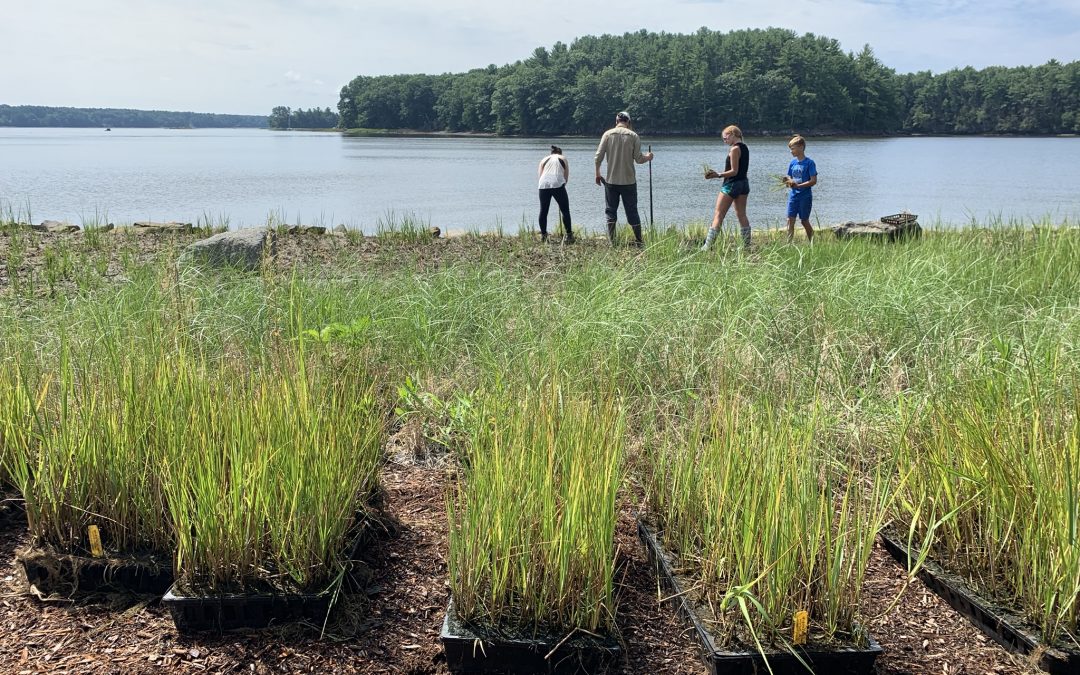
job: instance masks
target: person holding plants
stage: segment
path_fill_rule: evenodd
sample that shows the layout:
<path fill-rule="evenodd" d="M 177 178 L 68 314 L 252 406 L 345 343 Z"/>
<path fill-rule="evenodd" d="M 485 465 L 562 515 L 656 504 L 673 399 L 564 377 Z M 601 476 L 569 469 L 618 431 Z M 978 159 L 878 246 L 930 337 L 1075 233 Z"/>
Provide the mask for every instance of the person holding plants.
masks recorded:
<path fill-rule="evenodd" d="M 616 126 L 603 134 L 594 158 L 596 186 L 603 185 L 605 189 L 605 213 L 609 238 L 614 246 L 618 208 L 621 199 L 626 218 L 634 234 L 636 247 L 643 244 L 639 213 L 637 207 L 637 190 L 635 165 L 653 161 L 653 152 L 642 153 L 640 139 L 637 133 L 632 130 L 630 115 L 624 111 L 616 114 Z M 601 177 L 600 166 L 606 160 L 606 177 Z"/>
<path fill-rule="evenodd" d="M 749 160 L 749 151 L 743 140 L 741 129 L 734 125 L 730 125 L 722 131 L 722 140 L 729 148 L 724 171 L 719 173 L 710 169 L 705 174 L 706 179 L 724 179 L 717 199 L 712 223 L 701 251 L 708 251 L 721 230 L 722 224 L 730 207 L 734 204 L 744 245 L 748 249 L 751 243 L 751 230 L 746 211 L 747 198 L 750 190 L 747 175 Z"/>
<path fill-rule="evenodd" d="M 787 207 L 787 240 L 790 244 L 793 240 L 795 218 L 799 218 L 809 242 L 812 242 L 814 232 L 809 220 L 809 216 L 812 206 L 812 188 L 817 182 L 817 171 L 815 161 L 805 156 L 805 140 L 797 134 L 787 143 L 793 158 L 789 164 L 784 182 L 790 189 Z"/>
<path fill-rule="evenodd" d="M 562 153 L 562 149 L 555 145 L 551 145 L 551 153 L 540 161 L 538 168 L 540 209 L 539 216 L 539 225 L 542 241 L 547 241 L 548 237 L 547 226 L 547 218 L 551 199 L 554 198 L 559 207 L 562 217 L 565 234 L 564 242 L 569 244 L 574 242 L 568 196 L 566 186 L 569 176 L 568 162 Z"/>

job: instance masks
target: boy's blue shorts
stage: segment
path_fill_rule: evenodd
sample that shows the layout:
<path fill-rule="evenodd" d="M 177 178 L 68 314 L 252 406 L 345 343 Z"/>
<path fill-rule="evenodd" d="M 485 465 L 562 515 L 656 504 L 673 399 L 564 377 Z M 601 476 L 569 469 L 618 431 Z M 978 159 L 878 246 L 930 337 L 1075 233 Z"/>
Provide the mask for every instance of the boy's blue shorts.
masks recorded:
<path fill-rule="evenodd" d="M 787 218 L 797 217 L 801 220 L 808 220 L 812 206 L 812 193 L 807 192 L 798 194 L 790 194 L 787 206 Z"/>

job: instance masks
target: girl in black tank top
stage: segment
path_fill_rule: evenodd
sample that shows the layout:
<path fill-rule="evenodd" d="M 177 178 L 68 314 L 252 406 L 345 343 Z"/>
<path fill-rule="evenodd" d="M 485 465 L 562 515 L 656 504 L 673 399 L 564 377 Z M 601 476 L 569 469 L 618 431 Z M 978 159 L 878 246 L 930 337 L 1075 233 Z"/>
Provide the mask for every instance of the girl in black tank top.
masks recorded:
<path fill-rule="evenodd" d="M 711 170 L 704 175 L 706 179 L 723 178 L 723 183 L 716 202 L 712 224 L 701 250 L 706 252 L 718 236 L 729 208 L 734 204 L 744 246 L 748 249 L 751 243 L 751 229 L 746 213 L 746 205 L 749 192 L 748 170 L 749 162 L 749 151 L 742 139 L 742 132 L 737 126 L 731 125 L 723 130 L 722 137 L 725 144 L 730 146 L 725 162 L 725 169 L 721 174 Z M 737 168 L 732 168 L 732 155 L 736 155 Z"/>
<path fill-rule="evenodd" d="M 747 180 L 747 173 L 749 161 L 749 152 L 747 146 L 741 141 L 734 145 L 740 149 L 739 164 L 737 173 L 733 176 L 725 177 L 723 183 L 728 184 L 737 180 Z M 729 154 L 725 159 L 725 173 L 731 170 L 731 159 Z"/>

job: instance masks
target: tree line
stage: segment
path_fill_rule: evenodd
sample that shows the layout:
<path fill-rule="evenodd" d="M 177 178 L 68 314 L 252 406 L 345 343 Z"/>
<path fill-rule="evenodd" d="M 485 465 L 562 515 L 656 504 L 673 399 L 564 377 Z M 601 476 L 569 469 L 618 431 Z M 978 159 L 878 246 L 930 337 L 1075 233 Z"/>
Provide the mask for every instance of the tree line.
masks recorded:
<path fill-rule="evenodd" d="M 160 128 L 165 127 L 194 128 L 266 128 L 268 117 L 257 115 L 243 115 L 102 108 L 86 108 L 0 105 L 0 127 L 81 127 L 85 128 L 104 127 Z"/>
<path fill-rule="evenodd" d="M 328 107 L 321 109 L 314 107 L 309 110 L 299 108 L 295 110 L 285 106 L 278 106 L 273 108 L 268 119 L 269 129 L 322 129 L 335 128 L 339 126 L 339 115 Z"/>
<path fill-rule="evenodd" d="M 342 128 L 409 129 L 425 131 L 480 132 L 515 135 L 597 134 L 610 125 L 615 111 L 629 109 L 637 129 L 648 133 L 705 134 L 734 122 L 751 132 L 890 133 L 1018 133 L 1041 134 L 1080 133 L 1080 62 L 1063 64 L 1053 61 L 1038 67 L 959 69 L 936 75 L 928 71 L 901 75 L 879 62 L 868 44 L 859 53 L 845 52 L 834 39 L 777 28 L 720 32 L 702 28 L 690 35 L 647 32 L 581 37 L 567 44 L 536 48 L 529 58 L 509 65 L 480 68 L 463 73 L 435 75 L 358 76 L 342 88 L 338 106 Z"/>

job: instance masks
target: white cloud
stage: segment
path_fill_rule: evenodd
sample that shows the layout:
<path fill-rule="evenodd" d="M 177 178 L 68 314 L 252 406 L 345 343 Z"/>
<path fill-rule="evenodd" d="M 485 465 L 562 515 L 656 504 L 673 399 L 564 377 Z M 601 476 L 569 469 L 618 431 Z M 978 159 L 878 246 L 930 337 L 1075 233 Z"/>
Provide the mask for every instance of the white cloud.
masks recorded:
<path fill-rule="evenodd" d="M 846 50 L 856 51 L 869 42 L 882 62 L 902 72 L 927 69 L 937 72 L 960 66 L 1016 65 L 1080 59 L 1080 12 L 1075 0 L 1050 0 L 1037 4 L 1024 0 L 816 0 L 798 3 L 762 3 L 755 6 L 723 0 L 595 0 L 546 0 L 543 4 L 482 0 L 191 0 L 187 2 L 104 0 L 91 4 L 72 0 L 39 0 L 35 3 L 7 3 L 0 29 L 0 60 L 17 66 L 0 69 L 0 103 L 197 110 L 211 112 L 266 113 L 274 106 L 335 107 L 339 88 L 357 75 L 411 72 L 454 72 L 527 58 L 534 48 L 585 36 L 641 30 L 689 33 L 703 26 L 716 30 L 776 26 L 836 38 Z"/>

